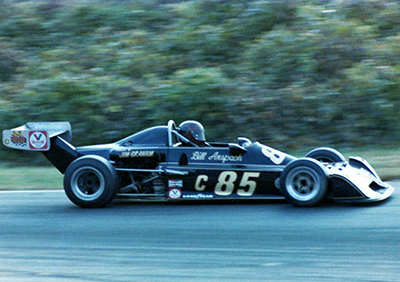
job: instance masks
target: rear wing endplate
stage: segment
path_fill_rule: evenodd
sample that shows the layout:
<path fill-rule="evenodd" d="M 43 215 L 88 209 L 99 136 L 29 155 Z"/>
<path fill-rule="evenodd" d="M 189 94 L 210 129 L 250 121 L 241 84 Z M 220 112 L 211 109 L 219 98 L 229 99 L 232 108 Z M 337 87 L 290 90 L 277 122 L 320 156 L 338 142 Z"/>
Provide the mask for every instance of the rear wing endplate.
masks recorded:
<path fill-rule="evenodd" d="M 50 138 L 57 136 L 61 137 L 68 142 L 70 142 L 72 138 L 72 131 L 71 126 L 69 122 L 28 122 L 27 124 L 13 129 L 7 130 L 3 130 L 3 144 L 10 148 L 23 150 L 38 151 L 46 151 L 50 150 Z"/>

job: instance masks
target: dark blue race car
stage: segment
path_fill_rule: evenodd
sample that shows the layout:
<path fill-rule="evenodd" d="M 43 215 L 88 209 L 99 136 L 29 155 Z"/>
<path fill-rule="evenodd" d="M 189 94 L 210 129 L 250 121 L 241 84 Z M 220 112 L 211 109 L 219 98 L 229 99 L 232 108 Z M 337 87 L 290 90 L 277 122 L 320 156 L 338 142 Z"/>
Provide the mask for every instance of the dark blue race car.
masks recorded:
<path fill-rule="evenodd" d="M 149 128 L 111 144 L 75 147 L 70 143 L 72 134 L 71 125 L 67 122 L 54 122 L 28 123 L 20 127 L 3 131 L 3 144 L 10 148 L 42 152 L 45 156 L 64 176 L 64 188 L 67 196 L 72 202 L 81 207 L 91 208 L 105 206 L 116 196 L 129 197 L 139 199 L 193 200 L 224 199 L 272 199 L 285 198 L 288 202 L 300 206 L 314 206 L 326 199 L 343 202 L 374 202 L 387 199 L 394 191 L 393 187 L 383 182 L 371 166 L 363 158 L 351 157 L 347 162 L 342 154 L 331 148 L 318 148 L 310 152 L 303 158 L 294 157 L 257 142 L 253 142 L 246 138 L 238 138 L 238 143 L 207 143 L 204 136 L 204 130 L 200 123 L 193 121 L 185 121 L 178 128 L 172 120 L 166 125 Z"/>

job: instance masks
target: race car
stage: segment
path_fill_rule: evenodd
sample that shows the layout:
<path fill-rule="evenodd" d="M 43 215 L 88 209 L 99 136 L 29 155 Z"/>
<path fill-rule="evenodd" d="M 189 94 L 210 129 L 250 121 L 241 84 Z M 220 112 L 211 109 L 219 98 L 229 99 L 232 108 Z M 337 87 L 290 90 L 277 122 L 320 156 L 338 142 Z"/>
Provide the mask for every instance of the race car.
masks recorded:
<path fill-rule="evenodd" d="M 64 190 L 69 199 L 80 208 L 96 208 L 105 206 L 117 196 L 138 199 L 150 199 L 175 201 L 184 200 L 243 199 L 284 199 L 293 204 L 299 206 L 315 206 L 328 199 L 340 202 L 360 203 L 386 200 L 394 191 L 393 187 L 382 181 L 373 168 L 363 159 L 351 156 L 348 161 L 335 149 L 322 147 L 313 150 L 301 159 L 240 136 L 235 143 L 206 142 L 202 125 L 196 121 L 185 121 L 177 127 L 172 119 L 167 125 L 156 126 L 141 131 L 114 143 L 98 145 L 75 147 L 71 144 L 72 130 L 69 122 L 30 122 L 25 125 L 9 130 L 3 130 L 3 144 L 9 148 L 36 151 L 40 151 L 64 176 Z"/>

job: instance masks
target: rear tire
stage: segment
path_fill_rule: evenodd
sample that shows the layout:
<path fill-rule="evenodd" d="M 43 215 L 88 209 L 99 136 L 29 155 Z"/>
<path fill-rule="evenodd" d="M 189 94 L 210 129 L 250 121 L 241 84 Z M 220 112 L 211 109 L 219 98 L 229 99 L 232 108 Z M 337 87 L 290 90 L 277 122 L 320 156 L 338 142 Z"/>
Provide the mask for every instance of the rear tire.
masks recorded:
<path fill-rule="evenodd" d="M 117 187 L 117 175 L 113 166 L 105 159 L 101 157 L 93 155 L 88 155 L 77 159 L 68 166 L 64 176 L 64 190 L 69 199 L 75 204 L 83 208 L 97 208 L 105 206 L 114 198 Z"/>
<path fill-rule="evenodd" d="M 287 166 L 281 175 L 280 180 L 280 188 L 283 195 L 289 202 L 298 206 L 314 206 L 320 203 L 326 196 L 328 189 L 328 180 L 327 173 L 322 164 L 315 160 L 310 158 L 302 158 L 304 159 L 299 159 L 292 162 Z"/>

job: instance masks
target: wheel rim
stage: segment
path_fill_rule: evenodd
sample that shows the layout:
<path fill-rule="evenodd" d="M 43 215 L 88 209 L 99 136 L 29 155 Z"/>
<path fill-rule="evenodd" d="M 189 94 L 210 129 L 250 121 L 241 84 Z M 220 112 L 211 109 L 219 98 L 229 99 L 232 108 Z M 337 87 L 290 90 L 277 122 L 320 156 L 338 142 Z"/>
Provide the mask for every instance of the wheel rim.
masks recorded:
<path fill-rule="evenodd" d="M 103 176 L 100 171 L 92 167 L 81 167 L 74 172 L 71 178 L 71 189 L 76 197 L 82 200 L 87 201 L 95 200 L 104 192 L 105 188 L 105 181 Z"/>
<path fill-rule="evenodd" d="M 311 200 L 316 197 L 321 189 L 320 177 L 319 177 L 318 173 L 311 169 L 307 167 L 298 167 L 289 172 L 286 178 L 286 188 L 291 197 L 298 201 L 305 202 Z"/>
<path fill-rule="evenodd" d="M 317 157 L 316 160 L 320 161 L 318 162 L 327 163 L 331 163 L 335 162 L 335 160 L 331 158 L 324 156 L 326 157 Z"/>

